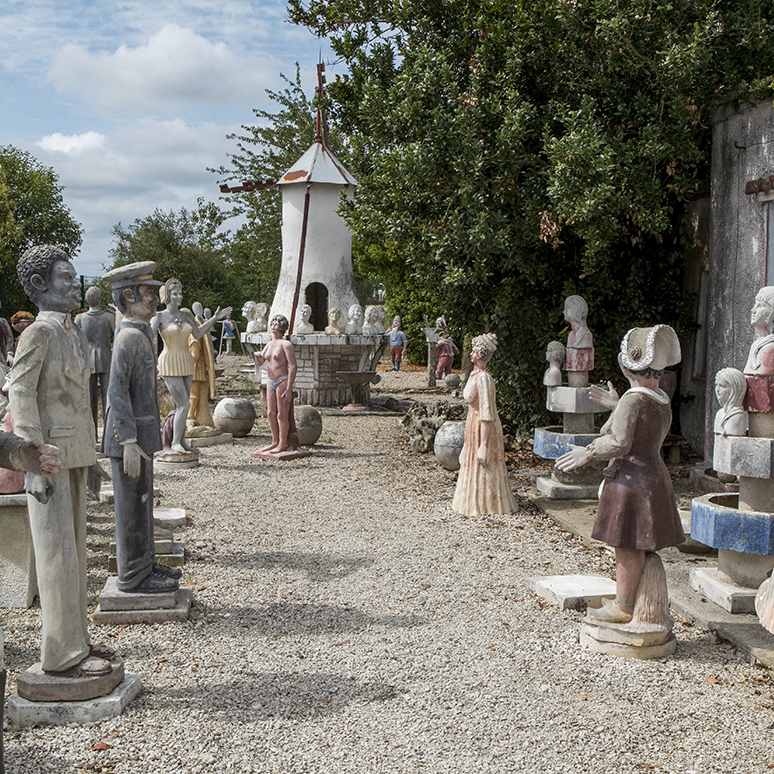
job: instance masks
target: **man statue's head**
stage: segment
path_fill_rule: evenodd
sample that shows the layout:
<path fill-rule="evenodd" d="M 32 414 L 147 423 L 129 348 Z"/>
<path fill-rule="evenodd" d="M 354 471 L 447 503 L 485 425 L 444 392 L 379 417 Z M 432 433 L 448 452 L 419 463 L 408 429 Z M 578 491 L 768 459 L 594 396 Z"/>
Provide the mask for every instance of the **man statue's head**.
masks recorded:
<path fill-rule="evenodd" d="M 70 312 L 80 305 L 80 284 L 74 268 L 68 255 L 59 247 L 52 245 L 39 245 L 27 249 L 17 263 L 17 274 L 24 291 L 33 303 L 42 311 Z"/>

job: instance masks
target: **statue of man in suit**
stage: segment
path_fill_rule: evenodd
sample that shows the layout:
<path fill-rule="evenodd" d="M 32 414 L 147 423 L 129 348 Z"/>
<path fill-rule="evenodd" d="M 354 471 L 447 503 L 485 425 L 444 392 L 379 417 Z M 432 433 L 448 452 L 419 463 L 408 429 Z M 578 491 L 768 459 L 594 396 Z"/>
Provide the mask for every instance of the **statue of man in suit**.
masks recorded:
<path fill-rule="evenodd" d="M 103 451 L 111 460 L 115 496 L 117 584 L 120 591 L 129 592 L 158 593 L 176 590 L 181 571 L 156 563 L 153 530 L 153 454 L 162 448 L 156 381 L 155 339 L 149 324 L 156 311 L 159 300 L 156 288 L 164 284 L 152 278 L 155 262 L 145 261 L 117 268 L 104 275 L 103 279 L 110 286 L 115 307 L 124 315 L 114 342 L 108 391 L 108 408 L 103 436 Z"/>
<path fill-rule="evenodd" d="M 18 261 L 17 272 L 25 293 L 39 308 L 38 317 L 19 337 L 14 365 L 9 377 L 9 400 L 17 434 L 28 440 L 40 439 L 59 448 L 61 455 L 60 471 L 49 478 L 28 471 L 25 479 L 31 532 L 35 555 L 42 614 L 42 671 L 69 677 L 97 677 L 110 674 L 113 652 L 91 647 L 87 624 L 86 543 L 86 487 L 98 488 L 102 472 L 96 460 L 89 394 L 88 342 L 83 331 L 72 323 L 69 312 L 80 305 L 80 283 L 68 255 L 56 246 L 44 245 L 29 248 Z"/>

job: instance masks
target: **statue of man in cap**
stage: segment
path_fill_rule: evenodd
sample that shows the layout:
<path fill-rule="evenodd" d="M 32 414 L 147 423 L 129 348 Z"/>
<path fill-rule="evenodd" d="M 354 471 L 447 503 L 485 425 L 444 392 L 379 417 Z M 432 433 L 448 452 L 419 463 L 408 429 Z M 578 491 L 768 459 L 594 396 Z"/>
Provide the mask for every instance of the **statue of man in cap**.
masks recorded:
<path fill-rule="evenodd" d="M 156 563 L 153 530 L 153 454 L 162 448 L 156 381 L 156 356 L 150 321 L 155 314 L 159 299 L 156 288 L 164 284 L 152 278 L 155 262 L 144 261 L 117 268 L 104 275 L 103 279 L 110 287 L 115 306 L 124 316 L 114 342 L 108 393 L 108 409 L 103 437 L 103 453 L 111 459 L 115 495 L 117 583 L 119 591 L 130 592 L 158 593 L 176 590 L 181 572 Z"/>

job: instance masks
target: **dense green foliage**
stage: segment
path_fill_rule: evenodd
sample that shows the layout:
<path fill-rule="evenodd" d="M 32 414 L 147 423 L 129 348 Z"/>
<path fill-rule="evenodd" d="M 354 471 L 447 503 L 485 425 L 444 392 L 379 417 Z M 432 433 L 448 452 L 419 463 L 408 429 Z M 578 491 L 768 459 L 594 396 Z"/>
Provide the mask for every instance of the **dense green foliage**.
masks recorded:
<path fill-rule="evenodd" d="M 355 238 L 360 269 L 384 280 L 390 307 L 403 314 L 407 333 L 417 341 L 422 313 L 445 313 L 454 333 L 496 331 L 501 344 L 492 362 L 504 421 L 513 426 L 533 426 L 544 418 L 541 378 L 546 342 L 563 336 L 562 298 L 576 292 L 587 298 L 596 347 L 596 379 L 614 374 L 617 345 L 628 326 L 666 322 L 686 333 L 690 311 L 682 287 L 685 204 L 708 184 L 712 107 L 724 99 L 760 99 L 770 93 L 765 81 L 774 58 L 774 3 L 759 0 L 457 0 L 290 0 L 291 19 L 329 37 L 349 71 L 328 87 L 338 128 L 347 135 L 351 170 L 361 184 L 348 216 Z"/>
<path fill-rule="evenodd" d="M 251 287 L 230 259 L 229 233 L 220 230 L 227 217 L 214 203 L 206 203 L 200 197 L 195 211 L 190 212 L 183 208 L 178 213 L 156 210 L 152 215 L 137 220 L 125 229 L 119 222 L 112 230 L 115 243 L 110 252 L 111 263 L 109 269 L 135 262 L 151 260 L 156 262 L 155 278 L 162 280 L 175 276 L 183 283 L 184 305 L 188 307 L 197 300 L 214 311 L 217 307 L 234 306 L 236 316 L 242 304 L 251 297 Z"/>
<path fill-rule="evenodd" d="M 72 217 L 63 200 L 62 187 L 54 170 L 43 165 L 30 154 L 11 146 L 0 146 L 0 276 L 2 280 L 2 308 L 9 314 L 21 309 L 35 310 L 19 284 L 16 272 L 16 263 L 26 249 L 37 244 L 53 244 L 63 247 L 72 257 L 77 253 L 82 241 L 81 227 Z"/>

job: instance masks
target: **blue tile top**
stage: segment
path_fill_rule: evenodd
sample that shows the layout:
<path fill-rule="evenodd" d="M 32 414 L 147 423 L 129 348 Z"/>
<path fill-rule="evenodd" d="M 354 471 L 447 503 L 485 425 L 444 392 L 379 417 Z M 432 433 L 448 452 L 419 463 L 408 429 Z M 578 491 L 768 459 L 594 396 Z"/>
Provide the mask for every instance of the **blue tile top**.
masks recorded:
<path fill-rule="evenodd" d="M 738 494 L 709 494 L 692 500 L 691 515 L 691 537 L 711 547 L 745 553 L 774 556 L 774 514 L 738 509 Z"/>
<path fill-rule="evenodd" d="M 551 427 L 535 428 L 534 433 L 533 453 L 543 459 L 555 459 L 571 450 L 571 446 L 586 446 L 599 437 L 598 433 L 592 434 L 582 434 L 564 433 L 561 426 L 549 426 Z"/>

